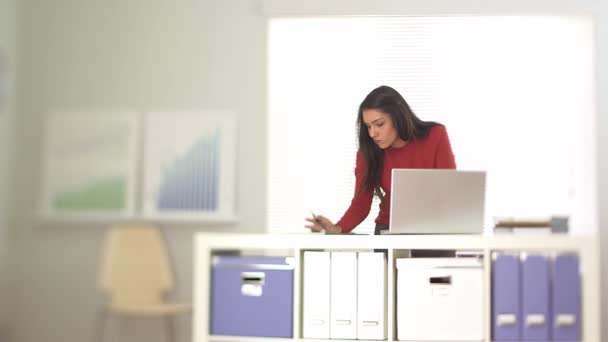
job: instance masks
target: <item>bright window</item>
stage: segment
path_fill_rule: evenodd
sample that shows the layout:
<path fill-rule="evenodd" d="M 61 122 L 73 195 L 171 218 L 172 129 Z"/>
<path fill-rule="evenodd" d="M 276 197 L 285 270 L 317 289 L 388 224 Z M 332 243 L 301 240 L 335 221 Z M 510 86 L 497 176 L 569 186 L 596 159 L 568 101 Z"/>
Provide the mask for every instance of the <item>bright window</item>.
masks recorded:
<path fill-rule="evenodd" d="M 297 232 L 303 230 L 304 218 L 313 210 L 337 221 L 349 206 L 354 190 L 354 162 L 357 146 L 355 121 L 358 105 L 371 90 L 380 85 L 389 85 L 400 91 L 415 112 L 423 119 L 441 122 L 447 127 L 459 170 L 487 170 L 486 207 L 486 229 L 490 228 L 495 216 L 543 217 L 557 214 L 570 215 L 572 231 L 594 231 L 596 219 L 595 182 L 593 31 L 592 20 L 586 17 L 492 16 L 288 18 L 269 20 L 269 199 L 268 212 L 269 232 Z M 354 231 L 360 233 L 372 231 L 378 203 L 374 203 L 369 218 Z"/>

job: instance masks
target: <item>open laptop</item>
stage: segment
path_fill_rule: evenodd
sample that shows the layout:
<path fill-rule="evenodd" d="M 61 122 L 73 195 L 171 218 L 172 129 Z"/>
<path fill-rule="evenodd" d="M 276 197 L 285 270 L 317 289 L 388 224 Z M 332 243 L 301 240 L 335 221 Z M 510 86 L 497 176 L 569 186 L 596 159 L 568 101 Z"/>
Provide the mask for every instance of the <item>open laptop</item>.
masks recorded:
<path fill-rule="evenodd" d="M 478 234 L 483 232 L 486 172 L 482 171 L 466 171 L 431 169 L 393 169 L 390 208 L 389 234 Z"/>

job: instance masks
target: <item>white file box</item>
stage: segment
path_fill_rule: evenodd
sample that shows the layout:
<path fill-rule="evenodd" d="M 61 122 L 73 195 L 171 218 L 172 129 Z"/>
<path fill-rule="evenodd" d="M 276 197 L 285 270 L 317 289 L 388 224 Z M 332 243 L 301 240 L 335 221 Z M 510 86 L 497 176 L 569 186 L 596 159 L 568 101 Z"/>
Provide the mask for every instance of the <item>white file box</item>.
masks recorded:
<path fill-rule="evenodd" d="M 386 263 L 385 253 L 363 252 L 358 252 L 358 283 L 357 316 L 358 320 L 357 329 L 357 339 L 364 340 L 387 340 L 386 317 L 387 290 Z"/>
<path fill-rule="evenodd" d="M 330 339 L 357 339 L 357 252 L 331 252 L 331 282 L 330 315 Z"/>
<path fill-rule="evenodd" d="M 331 268 L 330 259 L 330 252 L 305 251 L 303 257 L 303 286 L 302 290 L 303 294 L 303 328 L 302 330 L 304 338 L 313 338 L 328 339 L 330 336 L 330 272 Z"/>
<path fill-rule="evenodd" d="M 483 267 L 482 260 L 477 258 L 406 258 L 397 260 L 397 339 L 403 341 L 483 341 Z"/>

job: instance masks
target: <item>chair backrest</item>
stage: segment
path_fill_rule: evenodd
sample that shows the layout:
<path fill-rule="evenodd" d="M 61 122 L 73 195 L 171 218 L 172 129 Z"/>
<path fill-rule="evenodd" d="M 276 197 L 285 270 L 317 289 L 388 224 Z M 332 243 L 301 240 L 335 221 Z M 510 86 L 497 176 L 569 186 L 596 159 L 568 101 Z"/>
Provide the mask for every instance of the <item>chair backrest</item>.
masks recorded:
<path fill-rule="evenodd" d="M 104 246 L 100 276 L 99 280 L 101 289 L 110 294 L 113 305 L 124 305 L 128 306 L 137 305 L 159 304 L 162 300 L 162 293 L 173 288 L 173 279 L 167 252 L 165 242 L 158 228 L 150 225 L 120 225 L 109 228 Z"/>

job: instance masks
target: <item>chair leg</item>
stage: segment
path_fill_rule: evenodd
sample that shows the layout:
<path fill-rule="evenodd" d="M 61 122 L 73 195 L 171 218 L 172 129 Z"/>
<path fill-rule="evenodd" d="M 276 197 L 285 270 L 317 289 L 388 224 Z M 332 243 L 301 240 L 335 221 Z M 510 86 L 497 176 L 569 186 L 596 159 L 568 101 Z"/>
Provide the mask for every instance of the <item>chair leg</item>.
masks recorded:
<path fill-rule="evenodd" d="M 105 338 L 105 333 L 107 316 L 107 312 L 105 308 L 102 308 L 98 310 L 97 314 L 95 332 L 94 336 L 95 342 L 104 342 Z"/>
<path fill-rule="evenodd" d="M 165 318 L 167 326 L 167 340 L 170 342 L 175 342 L 176 340 L 176 331 L 174 321 L 174 316 L 168 315 Z"/>

